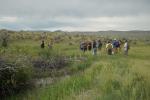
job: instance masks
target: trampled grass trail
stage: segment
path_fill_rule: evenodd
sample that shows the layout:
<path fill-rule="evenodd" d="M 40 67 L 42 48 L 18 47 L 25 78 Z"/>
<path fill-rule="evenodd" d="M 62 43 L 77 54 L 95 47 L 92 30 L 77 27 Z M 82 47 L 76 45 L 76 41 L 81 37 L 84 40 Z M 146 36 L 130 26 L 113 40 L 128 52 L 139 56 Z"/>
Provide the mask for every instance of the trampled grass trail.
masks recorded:
<path fill-rule="evenodd" d="M 149 47 L 147 47 L 144 51 L 138 50 L 141 48 L 133 48 L 128 57 L 124 56 L 121 54 L 114 55 L 110 56 L 104 55 L 98 55 L 97 57 L 90 59 L 92 63 L 86 69 L 81 72 L 76 74 L 69 77 L 67 77 L 54 84 L 52 84 L 44 88 L 36 89 L 38 90 L 31 91 L 26 94 L 22 96 L 17 97 L 13 97 L 10 99 L 14 100 L 20 98 L 18 99 L 27 100 L 149 100 L 150 98 L 150 77 L 149 70 L 150 65 L 149 60 L 150 60 Z M 145 59 L 144 57 L 145 54 Z"/>

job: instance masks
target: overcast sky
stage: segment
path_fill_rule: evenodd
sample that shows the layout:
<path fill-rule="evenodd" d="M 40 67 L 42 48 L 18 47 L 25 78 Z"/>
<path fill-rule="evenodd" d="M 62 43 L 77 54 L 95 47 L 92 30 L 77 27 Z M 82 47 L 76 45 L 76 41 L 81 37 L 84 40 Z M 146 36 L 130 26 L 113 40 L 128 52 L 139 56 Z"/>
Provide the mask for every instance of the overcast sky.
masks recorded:
<path fill-rule="evenodd" d="M 150 0 L 0 0 L 0 29 L 7 28 L 5 29 L 22 30 L 48 30 L 52 31 L 54 30 L 75 31 L 90 31 L 111 30 L 150 30 Z"/>

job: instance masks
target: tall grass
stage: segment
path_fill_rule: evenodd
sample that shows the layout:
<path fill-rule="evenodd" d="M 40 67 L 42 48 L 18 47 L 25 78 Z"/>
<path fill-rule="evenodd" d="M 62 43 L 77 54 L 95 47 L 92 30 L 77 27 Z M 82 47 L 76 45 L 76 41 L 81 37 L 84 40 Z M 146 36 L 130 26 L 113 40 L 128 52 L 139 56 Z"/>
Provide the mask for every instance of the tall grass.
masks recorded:
<path fill-rule="evenodd" d="M 36 100 L 36 99 L 43 100 L 62 100 L 66 98 L 68 98 L 68 96 L 75 93 L 79 93 L 79 92 L 90 88 L 90 87 L 94 81 L 94 76 L 95 76 L 99 73 L 101 66 L 96 66 L 98 67 L 95 67 L 88 69 L 82 73 L 73 75 L 74 76 L 67 77 L 59 82 L 53 85 L 51 85 L 45 88 L 38 89 L 37 91 L 31 92 L 30 92 L 23 98 L 21 99 L 25 99 Z M 17 99 L 13 97 L 10 99 L 14 100 Z M 39 91 L 41 92 L 36 92 Z"/>
<path fill-rule="evenodd" d="M 149 77 L 147 77 L 149 71 L 144 71 L 144 69 L 148 70 L 149 62 L 141 56 L 142 52 L 144 54 L 148 52 L 147 48 L 144 53 L 138 49 L 139 54 L 138 54 L 133 51 L 131 51 L 129 56 L 127 57 L 124 56 L 120 54 L 109 56 L 104 55 L 98 56 L 93 56 L 92 57 L 90 53 L 83 54 L 87 57 L 88 57 L 87 61 L 73 64 L 72 71 L 76 72 L 80 70 L 81 70 L 81 73 L 77 73 L 72 76 L 67 76 L 63 79 L 57 82 L 46 87 L 31 91 L 22 96 L 15 96 L 11 98 L 11 100 L 20 99 L 28 100 L 26 99 L 35 100 L 86 100 L 118 100 L 149 100 L 150 96 L 150 87 L 149 83 L 150 83 Z M 143 60 L 144 60 L 145 66 L 143 70 L 142 68 L 141 68 Z M 88 92 L 86 91 L 91 91 L 89 90 L 93 91 L 88 94 Z M 135 61 L 139 61 L 137 65 Z M 143 73 L 147 72 L 147 74 Z M 149 56 L 149 54 L 146 55 Z M 137 57 L 134 56 L 137 55 Z M 138 68 L 139 70 L 136 69 Z"/>
<path fill-rule="evenodd" d="M 63 41 L 60 42 L 54 45 L 52 49 L 45 48 L 41 50 L 40 46 L 39 41 L 32 41 L 25 40 L 23 41 L 15 41 L 11 44 L 9 48 L 0 48 L 0 54 L 8 57 L 13 58 L 17 55 L 26 55 L 30 57 L 29 60 L 35 60 L 39 59 L 43 61 L 47 61 L 45 65 L 50 62 L 49 60 L 54 57 L 58 58 L 63 57 L 80 57 L 86 58 L 85 60 L 69 62 L 68 66 L 61 68 L 70 74 L 64 75 L 59 73 L 61 69 L 59 69 L 55 72 L 53 76 L 55 77 L 59 74 L 59 76 L 63 77 L 62 79 L 58 78 L 56 82 L 45 87 L 36 88 L 27 92 L 12 96 L 7 99 L 12 100 L 150 100 L 150 89 L 149 68 L 150 64 L 149 61 L 150 57 L 149 50 L 149 46 L 143 44 L 132 46 L 129 52 L 129 56 L 125 56 L 121 53 L 116 55 L 108 56 L 104 50 L 99 54 L 97 56 L 93 56 L 91 52 L 82 53 L 79 49 L 78 43 L 74 43 L 70 44 Z M 38 71 L 40 72 L 36 72 L 37 75 L 43 75 L 42 71 Z M 42 76 L 50 76 L 52 75 L 46 73 Z M 53 70 L 52 69 L 48 70 L 46 69 L 47 73 Z M 73 38 L 75 42 L 76 39 Z M 23 64 L 26 62 L 22 62 Z M 21 72 L 23 71 L 18 71 Z"/>

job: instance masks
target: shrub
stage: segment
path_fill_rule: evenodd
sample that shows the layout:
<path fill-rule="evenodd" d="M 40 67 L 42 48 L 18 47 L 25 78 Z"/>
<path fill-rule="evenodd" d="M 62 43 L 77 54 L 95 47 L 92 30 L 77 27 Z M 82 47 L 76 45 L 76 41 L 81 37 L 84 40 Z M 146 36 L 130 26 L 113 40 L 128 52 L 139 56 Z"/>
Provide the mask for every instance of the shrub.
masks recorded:
<path fill-rule="evenodd" d="M 11 95 L 15 93 L 20 91 L 21 90 L 25 89 L 27 86 L 31 85 L 31 81 L 30 81 L 32 77 L 31 78 L 32 74 L 31 75 L 32 71 L 30 66 L 29 68 L 26 64 L 22 64 L 22 62 L 20 63 L 21 62 L 16 60 L 15 62 L 9 62 L 8 59 L 0 58 L 0 96 L 4 96 Z"/>
<path fill-rule="evenodd" d="M 39 58 L 35 60 L 33 60 L 33 66 L 36 68 L 48 69 L 61 68 L 65 66 L 66 64 L 66 62 L 63 57 L 59 56 L 55 56 L 48 59 L 45 59 Z"/>
<path fill-rule="evenodd" d="M 35 72 L 34 76 L 37 78 L 38 77 L 47 77 L 52 75 L 54 70 L 58 70 L 63 68 L 68 65 L 68 61 L 66 61 L 64 56 L 53 51 L 54 50 L 50 50 L 44 49 L 46 50 L 42 50 L 39 54 L 39 57 L 36 58 L 32 60 L 32 64 Z"/>
<path fill-rule="evenodd" d="M 7 47 L 7 40 L 5 39 L 3 39 L 2 44 L 3 47 Z"/>
<path fill-rule="evenodd" d="M 2 42 L 2 47 L 7 47 L 8 45 L 9 36 L 9 32 L 6 30 L 2 30 L 0 33 L 0 39 Z"/>

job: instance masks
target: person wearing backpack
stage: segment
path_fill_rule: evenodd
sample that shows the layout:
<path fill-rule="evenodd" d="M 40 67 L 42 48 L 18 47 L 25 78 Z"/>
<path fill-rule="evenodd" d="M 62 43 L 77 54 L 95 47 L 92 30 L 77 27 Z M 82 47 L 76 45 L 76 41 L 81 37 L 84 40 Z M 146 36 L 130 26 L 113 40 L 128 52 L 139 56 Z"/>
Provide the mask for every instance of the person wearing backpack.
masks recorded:
<path fill-rule="evenodd" d="M 128 51 L 130 48 L 128 41 L 126 40 L 124 44 L 124 55 L 128 55 Z"/>
<path fill-rule="evenodd" d="M 112 50 L 112 54 L 115 54 L 117 51 L 117 40 L 115 38 L 112 42 L 113 49 Z"/>
<path fill-rule="evenodd" d="M 108 55 L 112 55 L 112 52 L 113 46 L 109 40 L 108 43 L 106 45 L 106 50 Z"/>
<path fill-rule="evenodd" d="M 116 53 L 120 53 L 119 52 L 120 45 L 119 40 L 117 40 L 115 46 L 116 44 Z"/>

